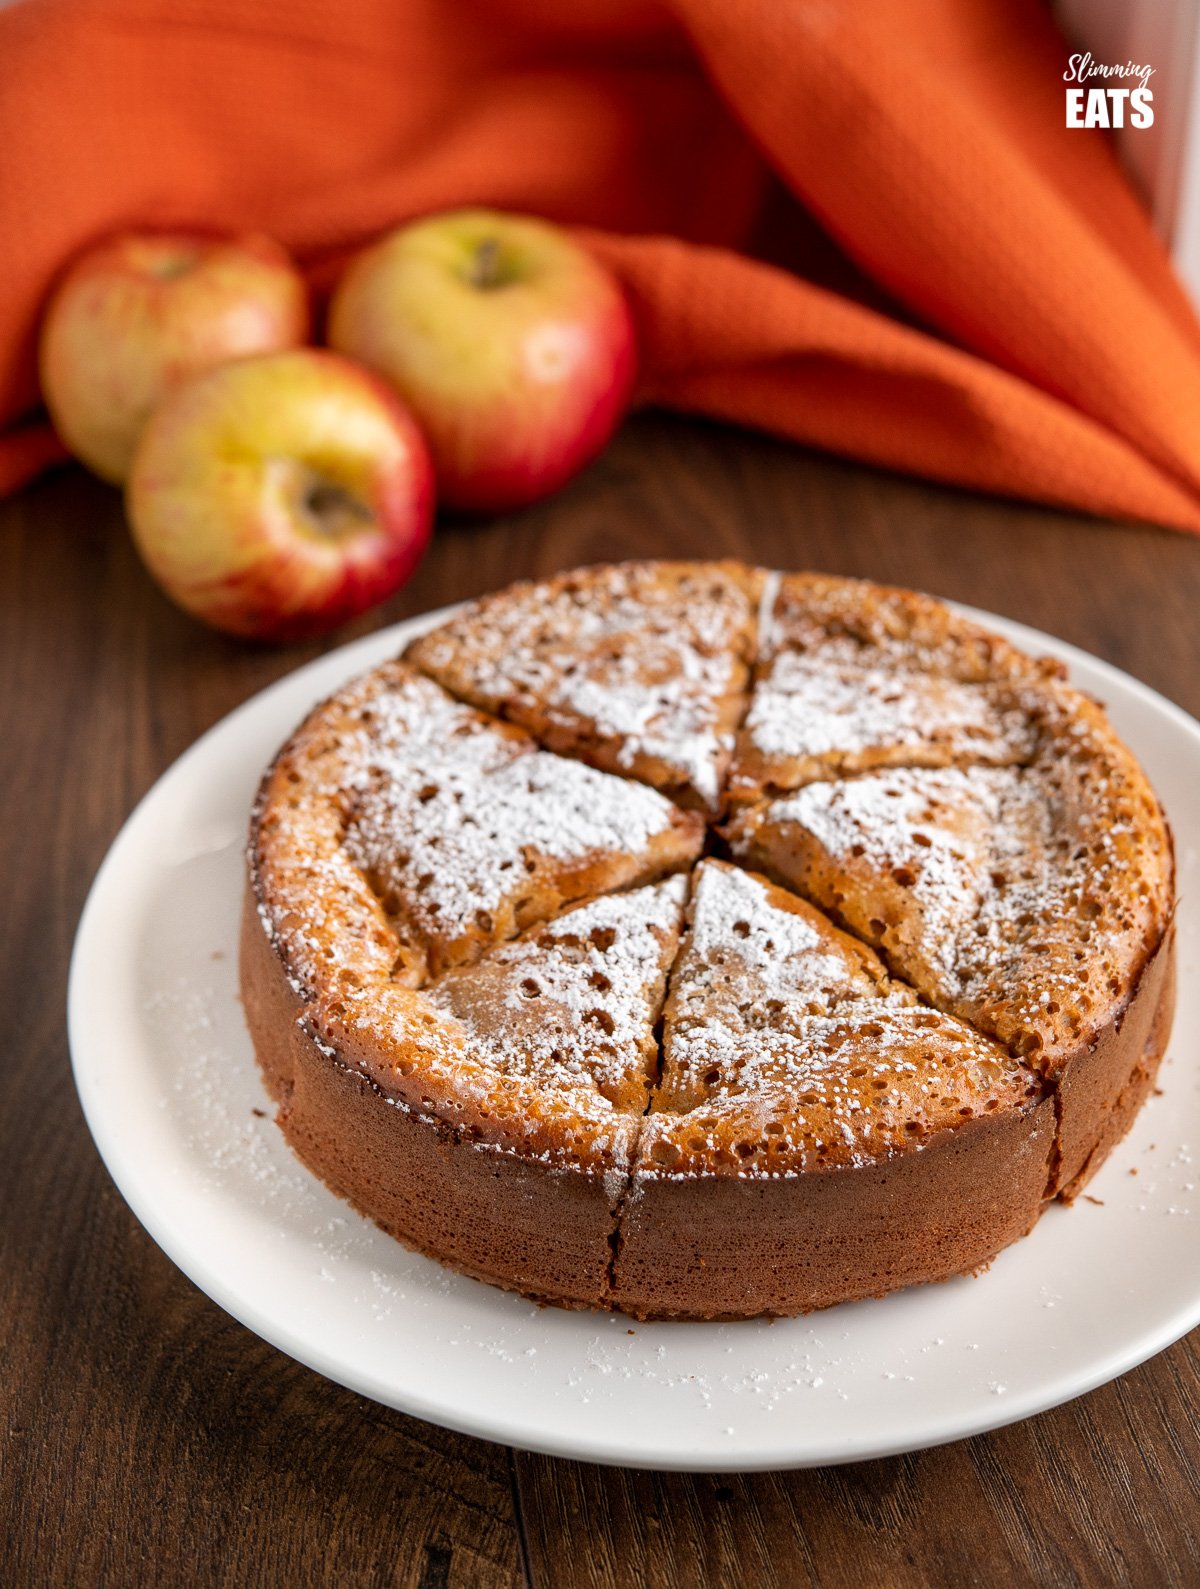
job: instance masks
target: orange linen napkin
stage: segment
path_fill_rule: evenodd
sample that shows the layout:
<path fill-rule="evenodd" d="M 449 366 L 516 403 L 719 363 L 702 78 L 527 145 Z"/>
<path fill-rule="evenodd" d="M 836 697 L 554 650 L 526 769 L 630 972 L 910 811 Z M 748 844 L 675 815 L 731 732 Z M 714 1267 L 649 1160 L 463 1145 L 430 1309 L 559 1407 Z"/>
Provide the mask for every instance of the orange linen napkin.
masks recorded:
<path fill-rule="evenodd" d="M 1200 531 L 1200 330 L 1102 134 L 1064 128 L 1064 46 L 1036 0 L 283 0 L 27 0 L 0 11 L 0 269 L 0 490 L 44 467 L 54 449 L 35 417 L 34 341 L 38 316 L 55 273 L 80 246 L 117 227 L 263 229 L 295 249 L 323 290 L 352 250 L 403 219 L 443 207 L 482 202 L 572 223 L 625 280 L 641 327 L 644 399 L 751 424 L 880 465 L 1021 497 Z M 822 228 L 795 226 L 782 258 L 767 221 L 798 201 Z"/>

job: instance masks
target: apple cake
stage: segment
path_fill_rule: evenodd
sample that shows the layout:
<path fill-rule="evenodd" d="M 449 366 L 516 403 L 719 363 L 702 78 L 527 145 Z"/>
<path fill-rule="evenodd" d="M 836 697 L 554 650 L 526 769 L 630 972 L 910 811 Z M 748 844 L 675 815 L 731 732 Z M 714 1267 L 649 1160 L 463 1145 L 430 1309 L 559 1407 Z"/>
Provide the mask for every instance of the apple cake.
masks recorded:
<path fill-rule="evenodd" d="M 1123 1133 L 1152 1087 L 1172 1016 L 1174 877 L 1170 832 L 1149 782 L 1096 703 L 1069 687 L 1058 664 L 1032 658 L 928 596 L 822 575 L 770 575 L 732 563 L 640 563 L 595 567 L 516 586 L 472 604 L 315 708 L 267 769 L 253 812 L 241 954 L 242 997 L 255 1049 L 288 1142 L 320 1178 L 400 1240 L 479 1278 L 559 1305 L 619 1309 L 639 1317 L 722 1318 L 795 1313 L 977 1270 L 1032 1227 L 1048 1199 L 1074 1197 Z"/>

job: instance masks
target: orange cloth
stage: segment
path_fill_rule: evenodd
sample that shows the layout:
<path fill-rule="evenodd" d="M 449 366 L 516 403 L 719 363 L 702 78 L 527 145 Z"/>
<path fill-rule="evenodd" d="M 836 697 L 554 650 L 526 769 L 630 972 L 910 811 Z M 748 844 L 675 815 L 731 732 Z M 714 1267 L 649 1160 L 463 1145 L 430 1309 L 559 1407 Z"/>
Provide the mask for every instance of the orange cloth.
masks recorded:
<path fill-rule="evenodd" d="M 37 398 L 33 356 L 36 322 L 54 274 L 81 245 L 117 227 L 169 226 L 264 230 L 292 247 L 324 288 L 350 251 L 406 217 L 481 201 L 573 223 L 627 283 L 640 325 L 645 399 L 752 424 L 887 467 L 1036 500 L 1200 530 L 1200 330 L 1103 135 L 1064 128 L 1064 46 L 1036 0 L 264 0 L 26 0 L 0 11 L 0 428 L 0 489 L 17 484 L 54 456 L 44 429 L 30 425 Z M 776 227 L 785 188 L 823 228 Z"/>

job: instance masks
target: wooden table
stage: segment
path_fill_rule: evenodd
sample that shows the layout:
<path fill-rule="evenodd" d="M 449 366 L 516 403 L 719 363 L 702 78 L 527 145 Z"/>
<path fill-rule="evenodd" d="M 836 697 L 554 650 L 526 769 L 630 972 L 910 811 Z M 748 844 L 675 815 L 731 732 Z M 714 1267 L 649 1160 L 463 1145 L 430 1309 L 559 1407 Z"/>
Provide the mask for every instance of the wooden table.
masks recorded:
<path fill-rule="evenodd" d="M 10 1585 L 245 1585 L 568 1586 L 1033 1584 L 1200 1584 L 1200 1331 L 1120 1380 L 1060 1409 L 988 1436 L 905 1457 L 840 1468 L 739 1477 L 608 1470 L 511 1451 L 391 1412 L 319 1378 L 251 1335 L 194 1288 L 145 1235 L 112 1186 L 91 1144 L 70 1082 L 63 1007 L 69 951 L 86 890 L 106 848 L 140 795 L 207 726 L 321 647 L 258 651 L 211 634 L 180 615 L 153 589 L 130 548 L 116 494 L 68 470 L 0 506 L 0 722 L 5 908 L 0 918 L 8 1025 L 0 1129 L 0 1398 L 0 1581 Z M 635 555 L 735 555 L 778 566 L 825 568 L 915 585 L 1022 619 L 1105 656 L 1200 715 L 1200 543 L 1167 532 L 1110 525 L 902 481 L 739 433 L 649 415 L 632 424 L 600 463 L 552 504 L 496 523 L 448 525 L 403 595 L 338 638 L 563 565 Z"/>

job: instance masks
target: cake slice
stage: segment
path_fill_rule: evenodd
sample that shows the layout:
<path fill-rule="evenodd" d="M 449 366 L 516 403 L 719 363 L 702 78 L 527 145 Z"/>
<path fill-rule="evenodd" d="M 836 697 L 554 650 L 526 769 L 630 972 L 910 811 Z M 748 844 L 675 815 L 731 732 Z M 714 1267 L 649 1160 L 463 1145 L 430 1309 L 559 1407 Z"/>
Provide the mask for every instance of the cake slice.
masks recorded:
<path fill-rule="evenodd" d="M 1044 853 L 1046 810 L 1022 795 L 1030 787 L 1018 769 L 980 768 L 889 769 L 834 781 L 813 782 L 786 796 L 738 811 L 724 830 L 734 855 L 818 903 L 886 957 L 889 965 L 933 1002 L 967 1016 L 976 1011 L 983 999 L 971 997 L 967 979 L 974 973 L 1003 978 L 1000 964 L 989 970 L 974 951 L 975 926 L 997 905 L 1000 850 L 1015 850 L 1025 838 Z M 1021 869 L 1040 870 L 1042 865 L 1033 854 Z M 972 950 L 967 967 L 961 962 L 964 944 Z"/>
<path fill-rule="evenodd" d="M 1149 1087 L 1161 1046 L 1150 1023 L 1155 1010 L 1169 1011 L 1173 861 L 1169 831 L 1144 778 L 1097 705 L 1057 684 L 1043 692 L 1038 753 L 1027 768 L 901 769 L 817 784 L 738 813 L 726 830 L 734 854 L 812 898 L 883 955 L 892 971 L 910 981 L 929 1002 L 966 1020 L 1039 1068 L 1058 1088 L 1060 1123 L 1056 1189 L 1068 1186 L 1118 1138 Z M 1148 996 L 1137 1002 L 1146 1033 L 1115 1036 L 1143 980 Z"/>
<path fill-rule="evenodd" d="M 817 1306 L 971 1269 L 1033 1225 L 1046 1189 L 1054 1130 L 1053 1110 L 1037 1073 L 952 1016 L 922 1006 L 911 989 L 894 982 L 874 953 L 840 931 L 811 906 L 765 880 L 720 862 L 703 861 L 695 874 L 687 934 L 665 1006 L 663 1074 L 640 1141 L 637 1164 L 623 1213 L 613 1295 L 626 1310 L 708 1317 Z M 736 1291 L 723 1282 L 731 1267 L 720 1245 L 731 1227 L 743 1245 Z M 993 1160 L 1002 1172 L 992 1183 L 986 1168 Z"/>
<path fill-rule="evenodd" d="M 695 874 L 686 942 L 674 974 L 664 1015 L 663 1072 L 641 1142 L 643 1168 L 681 1173 L 720 1166 L 740 1175 L 767 1175 L 825 1165 L 856 1166 L 908 1150 L 985 1112 L 1022 1105 L 1040 1090 L 1030 1072 L 998 1045 L 951 1016 L 921 1005 L 912 989 L 892 980 L 877 956 L 795 895 L 728 864 L 706 859 Z"/>
<path fill-rule="evenodd" d="M 882 951 L 892 967 L 932 1002 L 973 1022 L 998 1040 L 1052 1068 L 1060 1056 L 1093 1039 L 1130 988 L 1168 923 L 1172 883 L 1171 844 L 1162 813 L 1130 755 L 1095 704 L 1062 686 L 1041 692 L 1038 753 L 1028 767 L 899 769 L 811 785 L 738 814 L 726 829 L 733 852 L 835 912 L 854 932 Z"/>
<path fill-rule="evenodd" d="M 1055 662 L 1036 662 L 932 598 L 863 582 L 820 575 L 790 575 L 782 578 L 763 633 L 749 708 L 738 737 L 729 790 L 735 803 L 793 789 L 834 773 L 901 765 L 939 766 L 966 763 L 1016 764 L 1030 759 L 1036 738 L 1020 685 L 1061 671 Z"/>
<path fill-rule="evenodd" d="M 682 875 L 652 885 L 584 902 L 515 939 L 485 951 L 476 964 L 453 968 L 419 994 L 391 983 L 315 1001 L 305 1019 L 332 1055 L 366 1076 L 395 1102 L 480 1145 L 517 1152 L 548 1164 L 568 1165 L 598 1176 L 627 1168 L 659 1060 L 655 1026 L 661 1013 L 668 969 L 677 950 L 688 883 Z"/>
<path fill-rule="evenodd" d="M 703 846 L 703 821 L 643 785 L 544 752 L 521 731 L 473 710 L 403 663 L 391 663 L 354 682 L 316 710 L 282 752 L 265 779 L 252 841 L 251 867 L 263 899 L 271 901 L 263 926 L 304 993 L 344 980 L 354 967 L 359 981 L 388 976 L 411 987 L 589 896 L 651 881 L 687 866 Z"/>
<path fill-rule="evenodd" d="M 403 664 L 394 664 L 374 701 L 356 758 L 347 800 L 345 851 L 371 884 L 402 941 L 418 943 L 432 975 L 477 957 L 483 949 L 557 913 L 575 900 L 649 881 L 686 865 L 701 849 L 704 825 L 698 814 L 683 812 L 655 790 L 541 750 L 527 735 L 456 701 L 438 685 Z"/>
<path fill-rule="evenodd" d="M 475 965 L 452 969 L 426 991 L 430 1004 L 460 1022 L 470 1054 L 510 1081 L 524 1080 L 553 1100 L 554 1109 L 568 1103 L 583 1120 L 620 1114 L 630 1126 L 645 1112 L 659 1060 L 655 1025 L 662 1011 L 667 974 L 678 946 L 688 881 L 678 874 L 653 885 L 588 901 L 506 944 L 491 949 Z"/>
<path fill-rule="evenodd" d="M 686 878 L 675 876 L 641 889 L 587 901 L 512 941 L 487 950 L 474 966 L 455 968 L 420 993 L 390 981 L 320 997 L 278 1028 L 285 1041 L 267 1075 L 281 1106 L 279 1121 L 296 1150 L 332 1186 L 402 1239 L 489 1280 L 572 1305 L 610 1306 L 611 1243 L 658 1057 L 655 1029 L 682 923 Z M 261 953 L 266 942 L 250 922 L 246 941 L 251 954 Z"/>
<path fill-rule="evenodd" d="M 545 582 L 519 584 L 480 601 L 409 646 L 405 657 L 459 698 L 526 728 L 543 746 L 609 771 L 629 775 L 696 809 L 715 812 L 744 702 L 753 648 L 760 575 L 733 563 L 645 562 L 580 570 Z"/>

